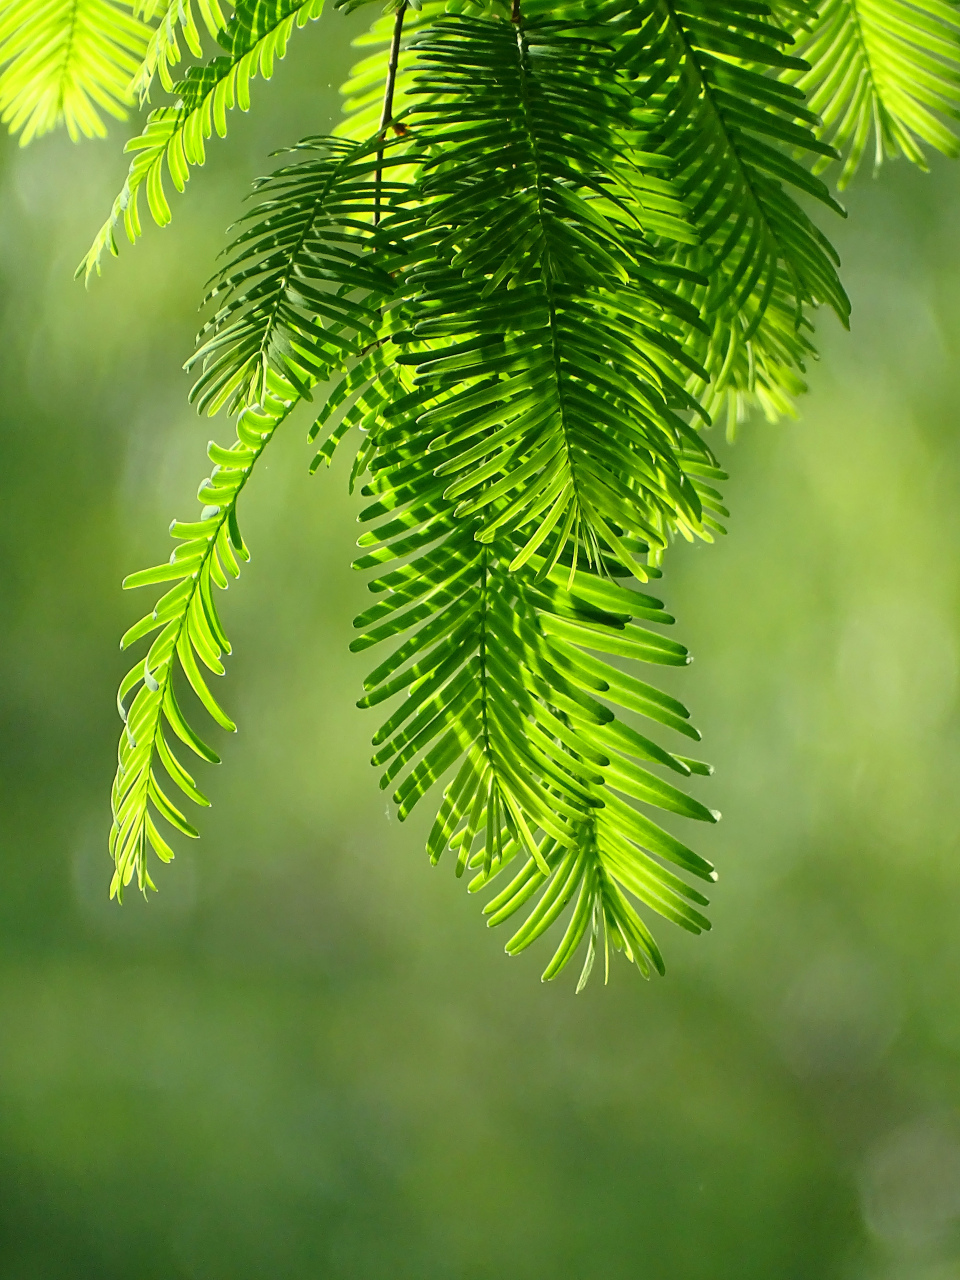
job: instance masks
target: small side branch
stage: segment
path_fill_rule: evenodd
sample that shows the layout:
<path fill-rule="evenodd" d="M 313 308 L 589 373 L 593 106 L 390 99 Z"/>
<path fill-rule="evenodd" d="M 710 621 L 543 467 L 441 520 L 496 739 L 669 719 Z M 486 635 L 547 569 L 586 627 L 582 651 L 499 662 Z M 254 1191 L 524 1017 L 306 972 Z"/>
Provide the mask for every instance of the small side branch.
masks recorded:
<path fill-rule="evenodd" d="M 393 103 L 404 19 L 408 0 L 401 0 L 396 15 L 390 49 L 382 110 L 378 134 L 379 142 L 375 180 L 375 195 L 374 226 L 379 223 L 381 215 L 381 192 L 383 169 L 384 149 L 383 145 L 387 130 L 393 121 Z"/>

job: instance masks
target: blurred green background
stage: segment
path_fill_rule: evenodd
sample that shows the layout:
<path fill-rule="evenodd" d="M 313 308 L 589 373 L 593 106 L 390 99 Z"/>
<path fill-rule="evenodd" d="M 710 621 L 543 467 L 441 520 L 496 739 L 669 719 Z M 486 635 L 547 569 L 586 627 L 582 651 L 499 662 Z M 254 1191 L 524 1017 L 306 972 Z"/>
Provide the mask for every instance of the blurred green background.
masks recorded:
<path fill-rule="evenodd" d="M 575 999 L 571 976 L 542 987 L 543 950 L 510 962 L 448 865 L 431 872 L 421 849 L 427 813 L 399 828 L 367 763 L 373 722 L 353 707 L 367 659 L 347 653 L 350 623 L 367 593 L 349 566 L 356 531 L 342 469 L 309 479 L 303 420 L 277 440 L 243 507 L 253 564 L 223 605 L 235 649 L 224 694 L 242 729 L 225 744 L 225 767 L 203 775 L 215 805 L 150 902 L 108 903 L 108 796 L 119 726 L 112 699 L 125 666 L 116 639 L 147 603 L 119 592 L 122 574 L 167 556 L 170 517 L 192 518 L 207 437 L 229 438 L 228 423 L 200 421 L 185 402 L 197 300 L 243 194 L 273 147 L 331 127 L 355 22 L 333 14 L 295 37 L 288 58 L 177 202 L 173 226 L 147 235 L 85 293 L 71 275 L 124 175 L 119 143 L 2 145 L 2 462 L 0 466 L 0 1279 L 5 1280 L 300 1280 L 958 1280 L 960 1276 L 960 721 L 957 710 L 960 451 L 960 167 L 938 162 L 927 178 L 899 165 L 848 192 L 849 223 L 833 223 L 856 313 L 852 336 L 823 318 L 822 355 L 798 424 L 749 424 L 734 447 L 715 442 L 733 469 L 731 536 L 720 546 L 673 553 L 662 588 L 698 663 L 678 678 L 718 772 L 699 792 L 727 816 L 698 843 L 720 866 L 712 935 L 697 940 L 660 925 L 669 975 L 648 985 L 622 964 Z"/>

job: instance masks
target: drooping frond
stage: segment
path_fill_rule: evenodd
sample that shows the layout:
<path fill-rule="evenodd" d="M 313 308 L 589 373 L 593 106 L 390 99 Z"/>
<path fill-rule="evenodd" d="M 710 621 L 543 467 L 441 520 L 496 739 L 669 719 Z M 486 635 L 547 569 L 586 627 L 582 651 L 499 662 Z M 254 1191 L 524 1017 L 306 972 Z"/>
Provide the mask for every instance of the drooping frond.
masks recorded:
<path fill-rule="evenodd" d="M 379 266 L 371 230 L 375 201 L 373 159 L 377 144 L 357 145 L 338 138 L 305 139 L 294 151 L 306 156 L 256 183 L 259 201 L 239 222 L 240 233 L 225 252 L 227 261 L 213 282 L 204 303 L 216 302 L 219 309 L 198 335 L 198 350 L 187 365 L 203 367 L 190 396 L 212 414 L 225 403 L 257 403 L 261 399 L 270 367 L 287 379 L 302 396 L 309 397 L 312 384 L 345 365 L 379 335 L 381 303 L 394 291 L 390 275 Z M 386 183 L 380 190 L 392 195 L 394 184 Z"/>
<path fill-rule="evenodd" d="M 250 81 L 257 76 L 272 78 L 275 61 L 282 58 L 293 30 L 320 16 L 324 0 L 242 0 L 219 39 L 227 53 L 200 67 L 192 67 L 176 88 L 178 104 L 152 110 L 142 134 L 129 141 L 125 149 L 134 153 L 127 179 L 106 221 L 76 273 L 86 278 L 99 269 L 103 252 L 118 253 L 115 231 L 120 220 L 131 244 L 140 236 L 139 194 L 144 188 L 150 212 L 158 226 L 165 226 L 172 217 L 164 189 L 165 170 L 177 191 L 182 192 L 190 176 L 190 167 L 205 163 L 205 142 L 215 131 L 221 139 L 227 135 L 227 112 L 237 106 L 244 112 L 250 107 Z"/>
<path fill-rule="evenodd" d="M 616 0 L 603 14 L 616 38 L 619 60 L 635 81 L 637 110 L 642 121 L 652 109 L 664 134 L 659 153 L 675 160 L 678 183 L 701 243 L 697 248 L 679 247 L 674 260 L 706 277 L 707 285 L 689 285 L 683 292 L 708 322 L 708 331 L 692 349 L 709 374 L 710 388 L 693 378 L 690 385 L 714 414 L 726 402 L 733 421 L 741 413 L 744 397 L 758 401 L 771 417 L 790 411 L 792 398 L 803 390 L 802 373 L 811 349 L 808 307 L 827 304 L 847 323 L 850 305 L 837 277 L 837 254 L 788 189 L 837 209 L 824 185 L 792 153 L 833 154 L 811 131 L 817 122 L 799 90 L 776 77 L 805 66 L 788 51 L 790 39 L 753 0 L 733 0 L 717 9 L 692 0 Z"/>
<path fill-rule="evenodd" d="M 184 714 L 174 681 L 178 670 L 212 720 L 229 731 L 235 728 L 209 688 L 209 673 L 223 675 L 222 657 L 231 651 L 218 614 L 213 588 L 227 589 L 229 577 L 239 577 L 240 563 L 250 558 L 237 522 L 237 502 L 260 456 L 296 402 L 292 390 L 274 377 L 263 407 L 243 410 L 237 421 L 237 440 L 228 450 L 212 442 L 207 452 L 214 466 L 210 477 L 201 484 L 197 499 L 204 505 L 198 521 L 171 524 L 171 533 L 179 542 L 168 563 L 127 576 L 125 588 L 163 584 L 168 588 L 150 613 L 128 630 L 120 643 L 123 649 L 156 632 L 145 659 L 134 664 L 119 688 L 118 705 L 125 724 L 119 747 L 118 768 L 112 796 L 113 822 L 109 845 L 117 865 L 110 891 L 120 897 L 135 873 L 142 891 L 153 887 L 148 866 L 148 850 L 168 862 L 174 855 L 157 819 L 192 838 L 198 834 L 178 807 L 177 791 L 199 805 L 209 804 L 174 749 L 177 740 L 200 758 L 216 764 L 218 757 L 195 731 Z M 137 690 L 128 709 L 125 702 Z"/>
<path fill-rule="evenodd" d="M 589 563 L 606 547 L 632 573 L 631 538 L 659 551 L 676 528 L 710 537 L 700 498 L 679 461 L 685 447 L 708 454 L 680 413 L 695 408 L 682 383 L 699 366 L 683 351 L 689 330 L 700 323 L 694 308 L 677 301 L 673 289 L 685 273 L 656 259 L 637 224 L 617 205 L 617 142 L 628 101 L 612 92 L 609 60 L 580 28 L 565 30 L 546 20 L 512 23 L 462 18 L 441 20 L 415 43 L 421 65 L 414 91 L 421 101 L 407 116 L 415 137 L 431 154 L 412 199 L 406 249 L 413 265 L 405 314 L 414 343 L 430 340 L 430 350 L 398 357 L 417 365 L 416 384 L 443 401 L 430 415 L 438 434 L 459 447 L 442 469 L 461 518 L 499 509 L 484 527 L 483 538 L 527 526 L 526 540 L 513 562 L 515 568 L 544 546 L 558 556 L 567 542 L 577 542 Z M 400 214 L 387 226 L 407 230 Z"/>
<path fill-rule="evenodd" d="M 702 767 L 666 751 L 616 715 L 615 706 L 697 739 L 685 708 L 620 666 L 621 661 L 684 664 L 687 651 L 643 623 L 671 623 L 658 602 L 613 581 L 659 575 L 654 562 L 674 529 L 709 537 L 720 471 L 682 414 L 696 409 L 681 383 L 691 367 L 682 346 L 697 314 L 665 288 L 685 273 L 659 262 L 618 200 L 619 133 L 630 106 L 613 88 L 607 56 L 584 28 L 525 13 L 516 24 L 461 18 L 441 19 L 413 42 L 420 69 L 410 86 L 418 103 L 402 116 L 426 158 L 421 183 L 390 201 L 380 231 L 394 243 L 393 331 L 344 380 L 321 419 L 346 409 L 329 442 L 358 425 L 366 433 L 354 471 L 370 470 L 361 569 L 377 569 L 376 604 L 358 619 L 356 649 L 400 641 L 366 681 L 362 707 L 401 698 L 375 739 L 375 758 L 403 818 L 454 767 L 428 846 L 434 862 L 453 847 L 460 872 L 476 857 L 484 883 L 522 854 L 522 885 L 497 902 L 495 924 L 539 891 L 539 902 L 507 949 L 516 952 L 543 933 L 578 894 L 574 913 L 546 976 L 558 974 L 588 934 L 612 938 L 645 971 L 663 966 L 655 944 L 622 890 L 697 932 L 707 924 L 694 905 L 705 903 L 664 861 L 710 880 L 711 867 L 636 806 L 645 804 L 706 821 L 716 816 L 646 767 L 651 763 L 685 776 Z M 681 209 L 665 186 L 657 190 L 660 223 L 685 235 Z M 576 94 L 557 92 L 573 66 L 581 69 Z"/>
<path fill-rule="evenodd" d="M 810 64 L 810 70 L 795 78 L 797 86 L 808 95 L 810 108 L 823 118 L 823 135 L 843 154 L 843 167 L 837 182 L 841 189 L 851 180 L 872 140 L 875 168 L 886 158 L 901 155 L 925 169 L 924 144 L 952 157 L 960 153 L 960 142 L 950 123 L 960 118 L 960 10 L 954 0 L 822 0 L 816 20 L 797 28 L 798 51 Z"/>
<path fill-rule="evenodd" d="M 155 812 L 189 836 L 193 830 L 163 791 L 156 770 L 157 760 L 185 794 L 203 804 L 203 797 L 169 750 L 164 723 L 200 756 L 213 760 L 211 751 L 186 723 L 174 693 L 173 674 L 177 664 L 207 711 L 222 727 L 232 727 L 210 692 L 196 659 L 220 675 L 222 651 L 230 652 L 213 603 L 212 583 L 223 588 L 247 556 L 236 521 L 237 499 L 274 431 L 316 382 L 358 360 L 361 378 L 388 373 L 382 340 L 391 330 L 379 307 L 394 285 L 377 258 L 371 180 L 374 146 L 365 148 L 338 139 L 316 138 L 299 145 L 309 158 L 281 169 L 257 187 L 269 197 L 250 211 L 249 226 L 228 250 L 229 261 L 212 296 L 224 296 L 197 357 L 205 365 L 195 391 L 202 404 L 230 402 L 240 409 L 237 442 L 230 451 L 210 444 L 214 471 L 198 494 L 205 506 L 198 523 L 172 525 L 173 535 L 183 540 L 169 563 L 127 578 L 126 587 L 176 582 L 153 611 L 125 635 L 124 646 L 159 630 L 144 664 L 134 667 L 121 686 L 120 703 L 138 686 L 122 741 L 114 802 L 115 823 L 111 843 L 117 862 L 116 888 L 121 891 L 136 869 L 141 887 L 149 884 L 147 848 L 168 859 L 171 851 L 156 826 Z M 330 460 L 358 408 L 356 403 L 325 439 L 318 459 Z M 326 425 L 336 401 L 332 396 L 311 433 L 316 436 Z M 343 391 L 349 396 L 355 387 L 348 377 Z"/>
<path fill-rule="evenodd" d="M 0 117 L 13 133 L 20 133 L 21 146 L 64 123 L 71 138 L 105 136 L 106 130 L 101 113 L 124 120 L 133 101 L 129 82 L 145 52 L 151 30 L 129 11 L 129 4 L 112 0 L 4 0 L 0 5 L 0 65 L 6 64 L 0 78 Z"/>
<path fill-rule="evenodd" d="M 711 822 L 717 816 L 653 772 L 650 764 L 687 777 L 706 768 L 662 748 L 614 713 L 621 708 L 697 740 L 684 707 L 640 679 L 617 660 L 674 665 L 688 662 L 686 650 L 643 623 L 672 623 L 658 601 L 573 564 L 573 548 L 552 568 L 536 554 L 519 571 L 509 569 L 522 542 L 503 536 L 483 541 L 485 516 L 457 520 L 436 469 L 457 452 L 448 441 L 438 448 L 429 412 L 417 430 L 410 422 L 418 394 L 414 388 L 372 408 L 372 476 L 363 493 L 374 500 L 360 518 L 378 525 L 361 539 L 360 569 L 376 569 L 375 604 L 354 622 L 363 633 L 351 647 L 358 651 L 389 640 L 402 641 L 366 680 L 362 707 L 401 698 L 375 737 L 374 765 L 385 766 L 380 786 L 392 787 L 402 820 L 445 773 L 456 765 L 427 845 L 435 863 L 451 847 L 460 874 L 468 864 L 482 869 L 472 888 L 487 885 L 519 856 L 523 870 L 486 910 L 497 925 L 542 889 L 541 900 L 506 948 L 514 954 L 542 935 L 577 893 L 579 903 L 544 977 L 558 974 L 587 934 L 605 930 L 643 971 L 663 965 L 649 932 L 616 886 L 625 888 L 647 906 L 695 932 L 709 926 L 693 905 L 706 902 L 663 862 L 712 880 L 710 865 L 644 814 L 633 802 Z"/>
<path fill-rule="evenodd" d="M 646 975 L 664 966 L 647 917 L 652 912 L 696 933 L 708 927 L 705 896 L 689 880 L 713 881 L 713 867 L 672 831 L 675 819 L 717 820 L 682 784 L 709 768 L 658 739 L 698 740 L 684 705 L 649 682 L 650 666 L 684 666 L 690 655 L 664 631 L 674 620 L 639 584 L 659 577 L 663 553 L 676 536 L 711 540 L 726 515 L 717 485 L 725 479 L 699 430 L 715 408 L 758 401 L 772 414 L 786 411 L 801 382 L 816 306 L 849 316 L 833 250 L 806 211 L 805 198 L 839 210 L 809 164 L 835 156 L 796 80 L 811 75 L 789 32 L 813 49 L 831 3 L 816 17 L 809 0 L 511 0 L 442 13 L 439 0 L 409 15 L 403 0 L 376 24 L 369 42 L 383 46 L 354 72 L 341 137 L 305 139 L 277 172 L 260 183 L 206 299 L 217 309 L 200 335 L 194 398 L 202 409 L 241 408 L 236 446 L 217 451 L 199 522 L 173 527 L 182 542 L 169 563 L 127 581 L 172 587 L 125 641 L 154 637 L 149 654 L 123 681 L 121 706 L 131 700 L 114 797 L 115 891 L 133 879 L 149 886 L 148 850 L 171 857 L 159 820 L 195 834 L 171 796 L 204 797 L 171 749 L 175 739 L 212 759 L 182 711 L 174 681 L 229 729 L 202 667 L 220 674 L 227 645 L 212 597 L 245 555 L 236 522 L 236 496 L 291 403 L 328 384 L 314 426 L 316 470 L 351 435 L 356 443 L 351 480 L 365 495 L 358 567 L 375 575 L 352 649 L 381 652 L 359 705 L 385 707 L 372 758 L 403 819 L 434 789 L 443 791 L 427 850 L 493 893 L 484 910 L 491 926 L 524 916 L 506 945 L 512 955 L 554 930 L 546 981 L 583 954 L 582 987 L 600 950 L 619 949 Z M 296 9 L 265 1 L 234 16 L 221 38 L 230 55 L 186 76 L 179 107 L 151 115 L 123 197 L 86 268 L 91 271 L 121 216 L 135 239 L 140 186 L 157 221 L 167 221 L 163 166 L 179 187 L 253 74 L 268 74 L 296 22 L 319 13 L 319 0 Z M 938 84 L 956 28 L 947 0 L 896 0 L 882 11 L 921 60 L 913 102 L 954 110 Z M 169 10 L 167 36 L 174 44 L 192 18 Z M 157 44 L 161 76 L 180 50 Z"/>
<path fill-rule="evenodd" d="M 200 59 L 203 53 L 200 30 L 193 9 L 193 0 L 145 0 L 135 12 L 146 21 L 156 23 L 142 62 L 133 79 L 132 88 L 142 102 L 147 99 L 154 76 L 158 74 L 166 92 L 174 92 L 174 82 L 169 70 L 181 61 L 180 38 L 194 57 Z M 212 38 L 216 38 L 227 22 L 218 0 L 196 0 L 201 22 Z"/>

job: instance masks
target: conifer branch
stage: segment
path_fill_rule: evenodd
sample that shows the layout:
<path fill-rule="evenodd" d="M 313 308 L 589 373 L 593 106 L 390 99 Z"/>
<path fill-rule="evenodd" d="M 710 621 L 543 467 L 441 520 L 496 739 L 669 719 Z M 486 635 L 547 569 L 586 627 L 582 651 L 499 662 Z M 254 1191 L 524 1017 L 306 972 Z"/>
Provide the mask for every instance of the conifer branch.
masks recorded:
<path fill-rule="evenodd" d="M 207 802 L 175 750 L 177 740 L 208 762 L 218 759 L 180 706 L 180 682 L 223 729 L 234 728 L 208 685 L 230 648 L 213 599 L 246 558 L 236 504 L 267 444 L 297 402 L 316 396 L 314 471 L 351 439 L 351 485 L 364 495 L 357 564 L 375 599 L 355 621 L 354 650 L 381 649 L 359 705 L 388 707 L 372 756 L 402 820 L 436 788 L 442 792 L 426 847 L 432 861 L 451 860 L 472 891 L 492 890 L 483 911 L 491 927 L 526 913 L 505 946 L 513 956 L 555 929 L 544 981 L 583 956 L 577 988 L 617 949 L 646 976 L 665 968 L 646 918 L 654 914 L 696 934 L 709 927 L 700 886 L 716 879 L 710 862 L 672 832 L 674 818 L 710 824 L 720 816 L 688 791 L 710 768 L 667 744 L 700 739 L 685 705 L 647 680 L 650 667 L 687 665 L 689 652 L 666 632 L 675 620 L 643 585 L 659 578 L 671 541 L 723 533 L 722 472 L 703 434 L 720 409 L 735 423 L 753 403 L 776 417 L 802 389 L 818 306 L 850 318 L 835 251 L 800 199 L 843 213 L 820 174 L 842 153 L 841 187 L 873 139 L 875 152 L 925 163 L 925 148 L 960 151 L 960 21 L 954 0 L 774 0 L 771 7 L 745 0 L 456 0 L 400 0 L 359 43 L 377 48 L 352 71 L 339 136 L 305 138 L 257 188 L 204 300 L 213 310 L 198 336 L 192 397 L 201 410 L 238 412 L 236 443 L 211 446 L 199 520 L 172 525 L 178 545 L 169 562 L 129 577 L 125 586 L 166 584 L 166 593 L 122 642 L 153 641 L 119 688 L 124 727 L 113 794 L 114 893 L 153 886 L 149 859 L 174 856 L 163 825 L 195 837 L 177 796 Z M 80 269 L 88 278 L 116 248 L 116 227 L 139 237 L 141 192 L 157 224 L 169 222 L 166 177 L 181 191 L 235 105 L 247 111 L 251 79 L 271 76 L 294 30 L 319 15 L 323 0 L 239 0 L 228 19 L 216 0 L 131 0 L 0 0 L 0 112 L 25 141 L 63 121 L 71 135 L 103 132 L 101 112 L 119 116 L 157 85 L 177 96 L 147 117 L 124 188 Z M 172 79 L 184 48 L 201 59 L 203 26 L 225 53 Z"/>
<path fill-rule="evenodd" d="M 204 505 L 198 522 L 172 522 L 170 533 L 180 541 L 168 563 L 129 575 L 123 584 L 126 589 L 172 583 L 152 611 L 126 632 L 120 644 L 123 649 L 158 631 L 144 660 L 132 667 L 119 688 L 118 705 L 124 724 L 112 797 L 113 824 L 109 846 L 116 865 L 110 893 L 120 898 L 135 873 L 142 892 L 155 887 L 147 864 L 149 848 L 165 863 L 175 854 L 157 823 L 158 818 L 190 838 L 198 834 L 169 795 L 170 784 L 199 806 L 210 804 L 173 749 L 170 733 L 199 757 L 214 764 L 220 759 L 192 727 L 182 710 L 173 680 L 178 668 L 210 717 L 228 732 L 236 727 L 210 691 L 204 669 L 216 675 L 224 675 L 223 656 L 231 651 L 214 602 L 213 586 L 225 591 L 229 577 L 239 577 L 240 563 L 250 558 L 237 522 L 237 503 L 261 455 L 295 404 L 288 388 L 273 379 L 273 394 L 259 410 L 245 409 L 237 420 L 237 440 L 228 451 L 211 442 L 208 452 L 215 469 L 202 484 L 197 497 Z M 137 689 L 129 710 L 124 700 Z"/>

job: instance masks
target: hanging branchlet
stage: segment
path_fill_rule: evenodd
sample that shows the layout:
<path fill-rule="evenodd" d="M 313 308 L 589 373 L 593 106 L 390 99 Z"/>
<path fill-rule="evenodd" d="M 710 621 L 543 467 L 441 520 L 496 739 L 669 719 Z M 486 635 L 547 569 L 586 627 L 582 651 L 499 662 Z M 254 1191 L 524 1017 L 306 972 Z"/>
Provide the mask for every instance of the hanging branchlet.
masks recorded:
<path fill-rule="evenodd" d="M 782 416 L 801 392 L 818 307 L 850 320 L 836 253 L 810 209 L 842 214 L 829 182 L 847 183 L 868 150 L 925 165 L 926 150 L 960 151 L 953 124 L 960 107 L 960 19 L 947 0 L 894 0 L 862 7 L 837 0 L 729 0 L 720 7 L 689 0 L 402 0 L 375 20 L 345 89 L 348 115 L 334 135 L 304 138 L 256 188 L 204 299 L 209 310 L 192 359 L 198 409 L 236 415 L 236 435 L 228 448 L 211 442 L 198 519 L 173 524 L 170 562 L 130 576 L 124 585 L 161 587 L 156 605 L 124 635 L 123 648 L 150 641 L 120 686 L 122 733 L 113 799 L 114 893 L 153 886 L 151 860 L 173 858 L 170 832 L 196 836 L 181 802 L 207 803 L 183 752 L 217 761 L 183 694 L 224 731 L 235 726 L 211 688 L 230 650 L 215 599 L 247 558 L 237 507 L 278 427 L 312 401 L 313 470 L 350 450 L 350 485 L 361 490 L 359 559 L 374 601 L 355 621 L 354 650 L 379 649 L 359 705 L 384 708 L 372 759 L 403 820 L 435 789 L 440 794 L 427 851 L 485 893 L 488 924 L 521 918 L 505 949 L 513 956 L 553 932 L 546 981 L 582 956 L 577 990 L 617 950 L 647 976 L 665 967 L 648 922 L 655 915 L 699 934 L 714 868 L 674 827 L 680 819 L 711 825 L 719 815 L 690 792 L 710 768 L 685 752 L 699 738 L 684 704 L 649 681 L 651 668 L 688 664 L 662 600 L 650 594 L 676 537 L 709 541 L 723 532 L 722 472 L 704 434 L 720 413 L 732 429 L 751 408 Z M 322 0 L 186 0 L 174 6 L 126 0 L 0 2 L 0 114 L 24 142 L 63 122 L 73 137 L 103 133 L 103 113 L 120 117 L 150 93 L 167 92 L 130 143 L 130 173 L 78 273 L 89 279 L 118 248 L 118 227 L 133 244 L 142 234 L 140 196 L 161 227 L 215 134 L 224 139 L 233 109 L 249 110 L 257 78 L 270 79 L 297 31 L 321 14 Z M 201 26 L 223 51 L 204 61 Z"/>

